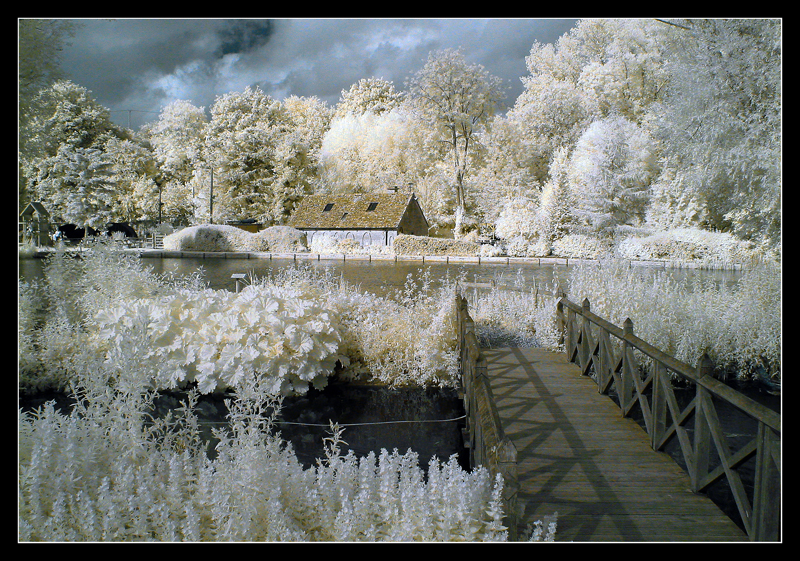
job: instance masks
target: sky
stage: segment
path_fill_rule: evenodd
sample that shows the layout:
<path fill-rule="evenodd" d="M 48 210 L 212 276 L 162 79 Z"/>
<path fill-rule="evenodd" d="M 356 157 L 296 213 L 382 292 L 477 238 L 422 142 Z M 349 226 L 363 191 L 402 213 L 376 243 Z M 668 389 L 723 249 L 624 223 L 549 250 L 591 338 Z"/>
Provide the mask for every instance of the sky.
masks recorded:
<path fill-rule="evenodd" d="M 482 64 L 489 73 L 502 79 L 509 89 L 505 104 L 510 106 L 523 90 L 520 78 L 529 74 L 524 61 L 534 42 L 553 43 L 576 24 L 575 19 L 407 19 L 339 18 L 327 19 L 81 19 L 79 28 L 62 55 L 62 68 L 66 78 L 91 91 L 95 100 L 112 111 L 112 119 L 118 124 L 136 129 L 146 122 L 156 120 L 161 109 L 172 101 L 185 100 L 208 111 L 218 96 L 256 86 L 279 101 L 290 95 L 316 97 L 334 107 L 341 95 L 360 79 L 373 77 L 393 81 L 396 90 L 404 90 L 406 80 L 423 67 L 430 51 L 462 48 L 467 62 Z"/>

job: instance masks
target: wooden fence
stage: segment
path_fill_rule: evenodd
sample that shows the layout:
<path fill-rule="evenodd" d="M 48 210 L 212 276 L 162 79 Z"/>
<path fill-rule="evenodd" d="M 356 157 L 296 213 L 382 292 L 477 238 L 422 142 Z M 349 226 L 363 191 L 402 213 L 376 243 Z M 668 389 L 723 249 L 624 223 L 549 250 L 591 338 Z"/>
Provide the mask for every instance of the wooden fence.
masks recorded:
<path fill-rule="evenodd" d="M 459 294 L 456 294 L 458 335 L 465 411 L 467 417 L 465 441 L 469 449 L 471 467 L 484 466 L 494 475 L 501 474 L 504 480 L 503 501 L 505 515 L 505 524 L 508 528 L 509 539 L 513 541 L 517 540 L 517 499 L 519 488 L 517 473 L 517 450 L 509 438 L 505 435 L 495 403 L 487 375 L 486 360 L 480 351 L 473 321 L 469 314 L 467 300 Z"/>
<path fill-rule="evenodd" d="M 591 312 L 588 298 L 578 305 L 561 295 L 557 304 L 557 313 L 564 335 L 564 344 L 569 360 L 578 364 L 583 375 L 594 372 L 599 392 L 607 394 L 613 385 L 617 393 L 622 414 L 628 417 L 638 403 L 653 450 L 661 451 L 675 437 L 678 441 L 681 454 L 689 473 L 693 492 L 702 492 L 722 477 L 726 479 L 746 531 L 752 541 L 775 541 L 780 539 L 781 501 L 781 437 L 780 414 L 754 401 L 712 377 L 713 363 L 705 353 L 694 368 L 661 351 L 634 335 L 632 321 L 628 318 L 620 328 Z M 758 428 L 756 436 L 737 451 L 731 450 L 721 426 L 715 400 L 722 400 L 755 420 Z M 674 374 L 695 385 L 695 394 L 690 403 L 682 408 L 678 404 L 671 379 Z M 754 488 L 751 501 L 737 469 L 755 455 Z M 653 361 L 649 369 L 640 368 L 641 363 L 636 357 L 636 351 Z M 712 469 L 710 465 L 718 460 L 718 465 Z"/>

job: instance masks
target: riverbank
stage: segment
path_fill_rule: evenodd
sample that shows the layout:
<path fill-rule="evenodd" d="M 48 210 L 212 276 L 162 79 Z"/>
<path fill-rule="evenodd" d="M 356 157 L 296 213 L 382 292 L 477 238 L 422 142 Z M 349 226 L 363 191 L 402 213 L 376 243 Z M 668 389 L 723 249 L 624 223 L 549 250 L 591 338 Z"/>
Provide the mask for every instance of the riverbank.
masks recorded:
<path fill-rule="evenodd" d="M 264 259 L 268 260 L 323 261 L 410 262 L 456 264 L 503 264 L 507 265 L 522 264 L 552 266 L 572 266 L 600 261 L 599 259 L 566 257 L 554 257 L 468 256 L 408 255 L 341 253 L 328 254 L 307 252 L 285 253 L 254 252 L 189 251 L 137 248 L 127 248 L 126 251 L 137 252 L 141 258 L 190 258 L 213 259 Z M 743 270 L 748 267 L 741 263 L 733 263 L 709 261 L 642 260 L 620 259 L 634 266 L 661 268 L 726 270 Z M 40 249 L 19 257 L 43 258 L 56 250 L 48 248 Z M 81 248 L 70 249 L 66 251 L 82 252 Z"/>

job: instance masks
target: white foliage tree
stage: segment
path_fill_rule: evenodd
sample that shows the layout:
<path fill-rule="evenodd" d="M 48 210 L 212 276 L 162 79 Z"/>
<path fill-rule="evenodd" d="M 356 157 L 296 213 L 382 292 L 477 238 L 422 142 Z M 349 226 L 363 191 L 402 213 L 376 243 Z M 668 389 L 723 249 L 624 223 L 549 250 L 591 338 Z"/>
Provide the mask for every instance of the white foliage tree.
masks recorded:
<path fill-rule="evenodd" d="M 646 133 L 635 124 L 623 117 L 613 117 L 593 122 L 581 137 L 572 153 L 569 174 L 569 180 L 574 192 L 576 204 L 575 213 L 581 217 L 591 233 L 611 235 L 619 228 L 626 226 L 639 226 L 643 223 L 648 202 L 648 188 L 657 170 L 656 154 L 651 140 Z"/>
<path fill-rule="evenodd" d="M 62 213 L 80 221 L 77 223 L 97 225 L 114 214 L 113 188 L 107 177 L 110 161 L 103 155 L 110 140 L 130 138 L 129 133 L 111 123 L 109 111 L 94 100 L 88 90 L 69 81 L 61 80 L 42 90 L 33 102 L 34 107 L 23 133 L 27 135 L 25 154 L 21 154 L 22 173 L 27 180 L 30 196 L 44 203 L 56 218 Z M 102 214 L 96 217 L 86 214 L 96 210 Z"/>
<path fill-rule="evenodd" d="M 305 195 L 318 190 L 320 186 L 321 166 L 320 162 L 323 138 L 330 125 L 333 111 L 325 103 L 315 96 L 308 97 L 288 96 L 282 103 L 288 117 L 288 124 L 280 141 L 275 162 L 276 170 L 276 182 L 283 196 L 274 200 L 273 215 L 278 223 L 287 217 Z"/>
<path fill-rule="evenodd" d="M 336 108 L 335 117 L 341 117 L 347 114 L 360 115 L 367 113 L 379 114 L 391 111 L 399 107 L 403 100 L 403 94 L 396 91 L 393 83 L 382 78 L 372 77 L 360 80 L 351 86 L 349 90 L 342 90 L 340 101 Z"/>
<path fill-rule="evenodd" d="M 37 178 L 37 189 L 41 200 L 45 200 L 51 209 L 51 214 L 66 223 L 74 224 L 80 227 L 88 226 L 97 229 L 104 229 L 107 223 L 114 218 L 114 205 L 116 201 L 116 187 L 111 181 L 111 169 L 112 165 L 103 152 L 93 148 L 77 148 L 66 145 L 60 148 L 55 156 L 45 159 L 40 165 L 47 173 Z"/>
<path fill-rule="evenodd" d="M 202 151 L 206 128 L 208 121 L 203 107 L 197 107 L 187 101 L 177 100 L 164 107 L 161 112 L 157 121 L 147 128 L 146 133 L 152 146 L 153 153 L 160 170 L 159 184 L 161 209 L 161 218 L 185 223 L 190 222 L 194 215 L 192 195 L 192 182 L 196 170 L 202 160 Z"/>
<path fill-rule="evenodd" d="M 522 128 L 517 120 L 496 116 L 492 121 L 487 133 L 483 137 L 484 150 L 481 155 L 480 164 L 473 176 L 475 186 L 472 190 L 474 200 L 469 201 L 484 224 L 495 224 L 503 207 L 509 200 L 522 196 L 538 205 L 541 185 L 536 179 L 532 168 L 536 159 L 531 157 Z"/>
<path fill-rule="evenodd" d="M 650 105 L 662 100 L 669 80 L 665 52 L 670 53 L 673 30 L 653 20 L 623 19 L 590 19 L 579 21 L 577 25 L 554 44 L 534 43 L 526 62 L 529 75 L 522 78 L 525 89 L 509 112 L 509 117 L 519 122 L 532 155 L 539 162 L 534 168 L 537 180 L 547 181 L 548 167 L 556 149 L 564 146 L 572 148 L 589 125 L 597 119 L 620 115 L 638 124 L 647 119 Z"/>
<path fill-rule="evenodd" d="M 567 176 L 569 168 L 569 149 L 565 146 L 556 150 L 549 169 L 549 179 L 543 188 L 538 216 L 540 241 L 544 254 L 550 253 L 553 243 L 567 235 L 574 225 L 574 218 L 573 213 L 574 201 Z"/>
<path fill-rule="evenodd" d="M 465 191 L 465 181 L 478 140 L 477 135 L 493 114 L 495 106 L 504 96 L 501 79 L 489 74 L 481 65 L 468 63 L 461 50 L 447 50 L 430 53 L 427 62 L 409 81 L 409 91 L 412 98 L 418 105 L 421 117 L 434 126 L 437 131 L 438 140 L 444 145 L 450 158 L 455 194 L 456 235 L 460 235 L 460 220 L 466 213 L 467 198 Z"/>
<path fill-rule="evenodd" d="M 110 179 L 115 186 L 114 212 L 116 221 L 131 222 L 142 220 L 157 220 L 161 214 L 161 203 L 157 181 L 158 166 L 151 150 L 143 144 L 130 140 L 110 139 L 106 144 L 106 155 L 112 164 Z"/>
<path fill-rule="evenodd" d="M 260 89 L 247 87 L 243 92 L 232 92 L 217 98 L 211 110 L 211 120 L 207 129 L 204 158 L 208 167 L 195 173 L 209 180 L 213 167 L 214 179 L 213 220 L 218 222 L 230 219 L 252 218 L 267 224 L 281 223 L 285 220 L 294 204 L 313 190 L 316 166 L 311 164 L 313 140 L 303 133 L 297 123 L 304 123 L 302 119 L 295 121 L 302 113 L 290 108 L 266 95 Z M 200 189 L 205 197 L 210 196 L 210 181 L 204 181 L 209 189 Z M 296 102 L 289 106 L 298 108 Z"/>
<path fill-rule="evenodd" d="M 30 156 L 30 137 L 28 125 L 36 106 L 35 99 L 39 91 L 43 90 L 63 76 L 60 66 L 61 54 L 69 36 L 73 35 L 79 24 L 75 20 L 59 19 L 18 19 L 18 108 L 19 126 L 18 133 L 19 149 L 22 162 Z M 20 174 L 21 200 L 25 197 L 24 174 Z"/>
<path fill-rule="evenodd" d="M 659 212 L 661 216 L 669 216 L 670 211 L 694 214 L 703 228 L 730 231 L 742 238 L 760 241 L 771 247 L 780 244 L 781 168 L 781 102 L 782 29 L 780 20 L 764 19 L 682 21 L 663 26 L 674 30 L 680 39 L 680 48 L 674 51 L 670 65 L 671 79 L 669 95 L 659 115 L 657 130 L 668 155 L 660 193 L 667 207 Z M 702 206 L 700 212 L 693 211 L 688 199 Z"/>
<path fill-rule="evenodd" d="M 547 181 L 548 163 L 557 149 L 564 146 L 572 147 L 588 125 L 595 114 L 588 100 L 575 83 L 563 80 L 558 80 L 547 74 L 533 74 L 522 79 L 526 88 L 516 101 L 514 106 L 508 113 L 508 118 L 519 125 L 520 133 L 520 142 L 524 143 L 530 155 L 531 162 L 530 167 L 534 178 L 539 182 Z"/>
<path fill-rule="evenodd" d="M 378 113 L 369 111 L 360 114 L 348 113 L 334 119 L 323 140 L 321 159 L 325 166 L 326 188 L 336 191 L 361 192 L 383 190 L 396 186 L 403 188 L 409 185 L 416 185 L 432 164 L 433 157 L 427 148 L 426 135 L 418 120 L 401 106 L 390 111 Z"/>

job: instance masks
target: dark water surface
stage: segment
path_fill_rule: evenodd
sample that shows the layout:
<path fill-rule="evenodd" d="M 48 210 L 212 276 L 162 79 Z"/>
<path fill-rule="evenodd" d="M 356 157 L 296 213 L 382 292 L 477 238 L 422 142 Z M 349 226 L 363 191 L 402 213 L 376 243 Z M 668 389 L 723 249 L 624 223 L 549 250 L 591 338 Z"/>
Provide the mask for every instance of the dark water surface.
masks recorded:
<path fill-rule="evenodd" d="M 306 395 L 285 397 L 273 427 L 285 442 L 290 443 L 300 463 L 306 468 L 316 465 L 318 459 L 325 459 L 324 439 L 332 436 L 331 424 L 336 422 L 341 430 L 340 454 L 345 455 L 351 450 L 356 457 L 364 457 L 373 451 L 377 457 L 382 449 L 404 453 L 411 450 L 417 454 L 420 467 L 426 469 L 431 457 L 446 462 L 454 453 L 463 468 L 468 469 L 468 457 L 462 443 L 461 430 L 465 423 L 463 403 L 454 388 L 392 388 L 362 384 L 334 383 L 321 390 L 310 389 Z M 230 394 L 201 395 L 195 409 L 202 440 L 208 444 L 207 451 L 210 457 L 216 457 L 214 430 L 227 426 L 228 409 L 225 403 Z M 55 392 L 45 392 L 34 396 L 21 396 L 19 405 L 23 410 L 31 411 L 40 407 L 47 401 L 55 401 L 56 409 L 67 414 L 75 401 L 71 397 Z M 184 391 L 164 391 L 155 399 L 153 416 L 160 417 L 181 407 L 187 399 Z"/>

